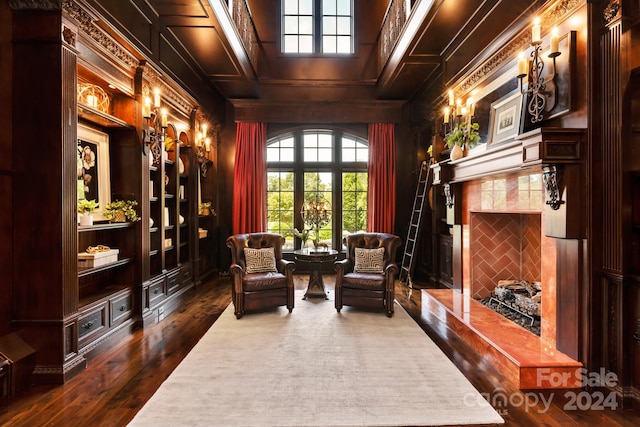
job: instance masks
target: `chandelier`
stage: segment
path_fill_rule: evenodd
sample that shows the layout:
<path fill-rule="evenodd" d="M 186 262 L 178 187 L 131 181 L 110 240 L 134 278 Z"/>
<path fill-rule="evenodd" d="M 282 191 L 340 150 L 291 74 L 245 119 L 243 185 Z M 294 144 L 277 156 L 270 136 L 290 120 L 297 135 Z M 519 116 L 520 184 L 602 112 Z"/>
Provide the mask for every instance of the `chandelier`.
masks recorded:
<path fill-rule="evenodd" d="M 301 214 L 304 224 L 307 225 L 314 230 L 314 245 L 316 248 L 320 245 L 319 238 L 319 230 L 330 222 L 330 207 L 328 203 L 320 198 L 320 197 L 317 193 L 314 201 L 303 205 L 301 212 Z"/>

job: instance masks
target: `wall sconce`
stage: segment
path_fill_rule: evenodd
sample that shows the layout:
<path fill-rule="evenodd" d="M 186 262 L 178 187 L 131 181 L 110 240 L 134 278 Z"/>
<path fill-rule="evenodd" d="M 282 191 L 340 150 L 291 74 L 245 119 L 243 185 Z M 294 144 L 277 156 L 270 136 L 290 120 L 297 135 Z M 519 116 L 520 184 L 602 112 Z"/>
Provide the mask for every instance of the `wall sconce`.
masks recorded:
<path fill-rule="evenodd" d="M 143 144 L 142 148 L 145 157 L 150 150 L 153 157 L 153 166 L 159 166 L 164 148 L 164 143 L 166 135 L 166 129 L 168 125 L 168 118 L 166 108 L 160 109 L 160 93 L 158 89 L 154 89 L 153 108 L 150 97 L 143 97 L 142 114 L 146 122 L 146 126 L 143 130 L 142 137 Z"/>
<path fill-rule="evenodd" d="M 542 76 L 545 65 L 541 54 L 542 52 L 540 32 L 540 21 L 537 17 L 532 28 L 532 38 L 531 45 L 533 49 L 529 56 L 530 60 L 526 59 L 523 52 L 520 55 L 518 61 L 518 73 L 517 78 L 519 82 L 520 92 L 529 95 L 527 106 L 528 112 L 531 116 L 532 123 L 536 123 L 541 122 L 544 118 L 544 111 L 548 108 L 552 109 L 555 105 L 557 97 L 557 87 L 555 83 L 556 69 L 556 58 L 561 54 L 559 50 L 559 38 L 557 32 L 557 28 L 553 28 L 550 40 L 550 52 L 547 57 L 552 59 L 552 66 L 551 70 L 546 77 Z M 525 89 L 523 81 L 526 76 L 527 80 L 527 89 Z M 551 97 L 553 105 L 548 106 L 547 103 Z"/>
<path fill-rule="evenodd" d="M 209 165 L 213 163 L 209 158 L 210 146 L 211 142 L 209 137 L 207 137 L 207 125 L 203 123 L 202 128 L 202 132 L 197 134 L 196 138 L 197 156 L 200 167 L 200 172 L 202 177 L 206 178 L 208 170 Z"/>
<path fill-rule="evenodd" d="M 465 132 L 469 133 L 472 123 L 472 119 L 475 114 L 475 104 L 470 96 L 463 106 L 461 98 L 456 99 L 453 90 L 448 90 L 448 104 L 443 111 L 443 135 L 445 138 L 457 127 L 462 126 L 466 126 Z"/>

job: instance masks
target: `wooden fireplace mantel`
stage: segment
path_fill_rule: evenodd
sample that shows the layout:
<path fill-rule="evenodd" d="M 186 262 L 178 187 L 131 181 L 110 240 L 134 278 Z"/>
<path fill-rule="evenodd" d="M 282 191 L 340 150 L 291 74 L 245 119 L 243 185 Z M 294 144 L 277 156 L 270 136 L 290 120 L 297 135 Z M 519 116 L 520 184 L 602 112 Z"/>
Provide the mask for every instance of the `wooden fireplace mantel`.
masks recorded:
<path fill-rule="evenodd" d="M 462 182 L 489 176 L 520 171 L 524 168 L 537 165 L 559 165 L 579 163 L 581 155 L 581 144 L 587 129 L 568 128 L 542 127 L 520 135 L 514 141 L 493 147 L 481 147 L 471 150 L 471 154 L 456 161 L 448 160 L 432 165 L 434 184 L 440 184 Z"/>
<path fill-rule="evenodd" d="M 580 238 L 584 237 L 583 210 L 583 169 L 581 165 L 581 148 L 587 129 L 572 128 L 542 127 L 520 135 L 514 141 L 491 147 L 483 147 L 472 150 L 470 155 L 454 161 L 448 160 L 432 165 L 434 185 L 442 184 L 446 199 L 448 222 L 457 224 L 461 206 L 454 205 L 457 184 L 482 178 L 521 172 L 527 170 L 543 174 L 546 195 L 545 206 L 545 234 L 550 237 L 565 238 Z"/>

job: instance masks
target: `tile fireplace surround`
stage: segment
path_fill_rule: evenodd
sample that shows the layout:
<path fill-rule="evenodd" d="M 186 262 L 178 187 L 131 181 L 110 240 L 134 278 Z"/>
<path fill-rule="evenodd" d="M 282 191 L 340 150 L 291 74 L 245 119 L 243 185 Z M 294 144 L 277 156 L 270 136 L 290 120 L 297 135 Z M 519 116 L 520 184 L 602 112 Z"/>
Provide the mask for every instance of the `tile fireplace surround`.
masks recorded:
<path fill-rule="evenodd" d="M 563 326 L 559 347 L 558 323 L 579 308 L 568 305 L 562 305 L 562 319 L 558 315 L 558 294 L 562 295 L 563 301 L 577 300 L 578 279 L 559 275 L 558 240 L 581 238 L 580 198 L 580 147 L 583 131 L 578 129 L 541 128 L 520 136 L 518 140 L 456 161 L 448 161 L 433 165 L 434 185 L 440 185 L 448 197 L 447 221 L 451 228 L 454 240 L 454 289 L 423 290 L 423 305 L 434 319 L 444 322 L 490 361 L 516 385 L 522 389 L 579 387 L 580 363 L 561 351 L 567 332 Z M 504 318 L 475 300 L 489 295 L 501 278 L 542 282 L 541 337 L 537 336 Z M 558 171 L 551 179 L 543 174 L 543 170 Z M 544 379 L 562 377 L 567 380 L 555 383 Z M 558 195 L 560 203 L 552 203 Z M 554 180 L 559 184 L 553 187 Z"/>

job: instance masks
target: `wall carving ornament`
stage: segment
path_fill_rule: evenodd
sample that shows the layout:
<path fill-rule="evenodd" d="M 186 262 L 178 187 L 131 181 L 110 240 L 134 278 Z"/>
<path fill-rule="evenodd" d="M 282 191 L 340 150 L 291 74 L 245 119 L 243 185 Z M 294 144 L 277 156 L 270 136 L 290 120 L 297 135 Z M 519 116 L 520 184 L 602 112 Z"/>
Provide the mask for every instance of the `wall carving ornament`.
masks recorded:
<path fill-rule="evenodd" d="M 460 83 L 457 92 L 464 93 L 468 93 L 480 83 L 486 79 L 503 66 L 507 62 L 518 56 L 518 53 L 530 47 L 531 35 L 529 31 L 524 31 L 501 49 L 487 61 L 478 67 L 473 73 Z M 540 15 L 541 25 L 541 33 L 547 33 L 556 23 L 564 20 L 578 8 L 586 4 L 586 0 L 561 0 L 545 12 Z"/>
<path fill-rule="evenodd" d="M 609 3 L 606 7 L 603 12 L 603 17 L 606 25 L 610 25 L 613 21 L 621 17 L 621 7 L 620 0 L 614 0 L 609 2 Z"/>

